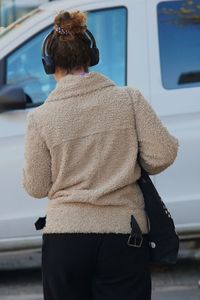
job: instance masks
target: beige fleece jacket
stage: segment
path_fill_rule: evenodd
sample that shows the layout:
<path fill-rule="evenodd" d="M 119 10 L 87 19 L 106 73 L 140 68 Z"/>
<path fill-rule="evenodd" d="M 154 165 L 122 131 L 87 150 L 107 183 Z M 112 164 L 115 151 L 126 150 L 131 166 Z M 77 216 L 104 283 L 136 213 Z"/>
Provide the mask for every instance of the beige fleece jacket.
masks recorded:
<path fill-rule="evenodd" d="M 119 88 L 109 79 L 100 73 L 92 72 L 86 77 L 78 75 L 67 75 L 60 80 L 45 102 L 39 107 L 28 113 L 25 140 L 25 158 L 22 175 L 22 185 L 30 196 L 37 198 L 49 197 L 46 212 L 47 216 L 46 225 L 43 229 L 43 233 L 79 232 L 88 233 L 92 232 L 103 233 L 130 233 L 130 215 L 134 215 L 140 226 L 143 233 L 148 232 L 143 197 L 136 180 L 140 177 L 140 168 L 137 162 L 138 150 L 140 157 L 140 162 L 150 174 L 157 174 L 171 165 L 176 158 L 178 147 L 178 140 L 171 135 L 142 95 L 139 90 L 130 88 L 130 96 L 127 92 L 127 88 Z"/>

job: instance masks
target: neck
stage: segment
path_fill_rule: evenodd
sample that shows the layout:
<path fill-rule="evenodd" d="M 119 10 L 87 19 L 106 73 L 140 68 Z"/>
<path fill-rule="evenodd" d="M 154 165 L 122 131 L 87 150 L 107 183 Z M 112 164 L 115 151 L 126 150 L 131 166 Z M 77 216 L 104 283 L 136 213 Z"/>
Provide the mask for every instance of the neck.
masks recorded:
<path fill-rule="evenodd" d="M 68 73 L 66 71 L 60 70 L 56 70 L 55 75 L 54 73 L 54 77 L 57 82 L 62 78 L 65 76 L 70 75 L 68 74 L 73 75 L 81 75 L 85 73 L 85 72 L 84 68 L 79 68 L 81 69 L 75 69 Z"/>

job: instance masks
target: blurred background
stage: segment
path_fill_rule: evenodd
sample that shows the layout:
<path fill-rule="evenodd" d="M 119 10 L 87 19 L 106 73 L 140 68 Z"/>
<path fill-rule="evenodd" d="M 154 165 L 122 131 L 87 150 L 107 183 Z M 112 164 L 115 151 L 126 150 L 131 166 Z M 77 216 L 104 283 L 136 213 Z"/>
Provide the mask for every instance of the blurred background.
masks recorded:
<path fill-rule="evenodd" d="M 39 5 L 47 3 L 48 2 L 55 1 L 57 0 L 36 0 L 32 1 L 20 0 L 0 0 L 0 27 L 6 27 L 10 24 L 29 12 L 34 9 L 38 7 Z"/>

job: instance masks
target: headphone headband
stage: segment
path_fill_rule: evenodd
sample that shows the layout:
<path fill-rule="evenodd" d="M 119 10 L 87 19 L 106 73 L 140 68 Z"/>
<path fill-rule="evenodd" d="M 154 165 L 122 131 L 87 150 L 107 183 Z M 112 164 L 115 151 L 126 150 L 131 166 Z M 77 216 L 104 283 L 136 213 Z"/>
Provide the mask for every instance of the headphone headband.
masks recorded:
<path fill-rule="evenodd" d="M 45 55 L 49 55 L 47 52 L 47 47 L 49 38 L 54 32 L 54 30 L 51 30 L 45 37 L 42 43 L 42 49 L 41 47 L 42 51 L 42 57 L 47 56 Z"/>
<path fill-rule="evenodd" d="M 55 72 L 55 64 L 52 56 L 49 54 L 47 49 L 49 37 L 54 33 L 54 29 L 47 34 L 43 41 L 42 46 L 42 61 L 44 69 L 47 74 L 54 74 Z M 84 33 L 85 34 L 87 38 L 89 38 L 91 42 L 90 51 L 90 66 L 94 66 L 94 65 L 98 64 L 99 60 L 99 51 L 96 45 L 96 42 L 94 37 L 91 32 L 87 29 L 86 30 Z M 53 41 L 52 41 L 49 48 L 51 47 Z"/>
<path fill-rule="evenodd" d="M 88 29 L 86 29 L 85 34 L 87 36 L 88 36 L 92 43 L 91 49 L 92 48 L 98 48 L 96 46 L 96 42 L 93 35 L 92 34 Z"/>

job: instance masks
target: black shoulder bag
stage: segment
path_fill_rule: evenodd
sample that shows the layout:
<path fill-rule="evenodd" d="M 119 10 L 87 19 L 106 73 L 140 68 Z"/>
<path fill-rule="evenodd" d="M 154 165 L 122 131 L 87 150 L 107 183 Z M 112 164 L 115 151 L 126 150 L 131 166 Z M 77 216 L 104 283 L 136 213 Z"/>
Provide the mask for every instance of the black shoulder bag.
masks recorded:
<path fill-rule="evenodd" d="M 137 181 L 144 196 L 145 208 L 150 224 L 149 233 L 150 259 L 152 263 L 165 264 L 175 264 L 177 260 L 179 247 L 179 239 L 177 234 L 175 230 L 174 222 L 166 206 L 162 200 L 159 194 L 151 180 L 147 172 L 141 167 L 141 178 Z"/>
<path fill-rule="evenodd" d="M 175 228 L 174 222 L 167 208 L 162 200 L 151 179 L 146 171 L 140 165 L 141 169 L 141 176 L 137 182 L 142 192 L 144 199 L 145 204 L 145 208 L 149 223 L 149 231 L 148 235 L 149 239 L 150 262 L 156 264 L 175 264 L 177 260 L 179 247 L 179 239 L 177 234 Z M 131 238 L 134 242 L 141 236 L 141 232 L 138 224 L 136 220 L 132 214 L 131 219 L 131 226 L 132 230 L 129 239 L 128 244 L 131 245 Z M 131 97 L 129 90 L 127 89 L 130 97 Z"/>

